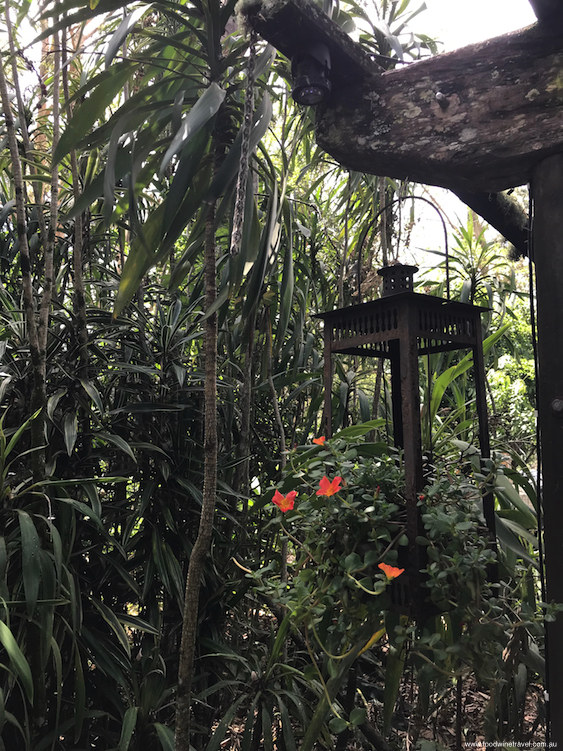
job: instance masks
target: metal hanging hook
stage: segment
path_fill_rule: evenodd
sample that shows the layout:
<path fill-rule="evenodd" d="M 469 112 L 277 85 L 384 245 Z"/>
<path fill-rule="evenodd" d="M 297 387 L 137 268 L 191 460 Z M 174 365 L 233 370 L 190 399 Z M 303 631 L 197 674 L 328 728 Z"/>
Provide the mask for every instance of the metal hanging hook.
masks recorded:
<path fill-rule="evenodd" d="M 445 259 L 446 273 L 446 299 L 450 302 L 450 281 L 449 258 L 449 251 L 447 229 L 445 221 L 441 211 L 434 203 L 425 197 L 411 195 L 413 196 L 405 196 L 394 199 L 388 203 L 386 203 L 384 207 L 378 211 L 370 224 L 371 227 L 385 211 L 393 205 L 408 200 L 419 200 L 424 202 L 429 205 L 438 213 L 444 232 Z M 361 303 L 361 269 L 362 251 L 363 243 L 359 246 L 358 257 L 357 281 L 358 289 L 358 303 Z"/>

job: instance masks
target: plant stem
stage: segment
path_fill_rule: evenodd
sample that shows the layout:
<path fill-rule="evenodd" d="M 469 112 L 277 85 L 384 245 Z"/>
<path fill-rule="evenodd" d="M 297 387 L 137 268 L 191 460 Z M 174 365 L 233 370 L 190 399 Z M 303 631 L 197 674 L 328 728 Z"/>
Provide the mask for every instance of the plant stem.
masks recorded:
<path fill-rule="evenodd" d="M 203 498 L 197 539 L 191 552 L 186 583 L 183 625 L 180 651 L 176 708 L 175 751 L 190 751 L 190 727 L 191 695 L 201 580 L 203 565 L 210 547 L 215 509 L 217 474 L 217 315 L 212 313 L 205 321 L 204 341 L 205 375 L 204 397 L 205 401 L 205 423 L 204 446 L 205 452 Z M 216 299 L 216 279 L 215 216 L 215 205 L 211 205 L 207 214 L 205 236 L 205 279 L 206 285 L 205 306 L 208 311 Z"/>

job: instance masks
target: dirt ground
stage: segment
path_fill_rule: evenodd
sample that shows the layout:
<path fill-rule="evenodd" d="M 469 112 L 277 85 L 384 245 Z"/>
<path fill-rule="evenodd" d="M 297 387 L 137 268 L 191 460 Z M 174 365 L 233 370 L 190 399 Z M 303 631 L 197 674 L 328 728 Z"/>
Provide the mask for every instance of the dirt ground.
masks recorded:
<path fill-rule="evenodd" d="M 394 727 L 386 741 L 391 751 L 460 751 L 464 749 L 485 749 L 484 725 L 489 696 L 478 689 L 474 682 L 468 680 L 462 689 L 461 704 L 461 722 L 462 746 L 458 747 L 456 739 L 456 707 L 458 700 L 453 689 L 445 693 L 436 704 L 429 718 L 420 721 L 413 710 L 417 700 L 407 684 L 404 688 L 395 708 Z M 520 714 L 521 724 L 505 742 L 504 748 L 511 751 L 528 742 L 539 743 L 545 741 L 545 727 L 542 698 L 543 689 L 540 685 L 531 684 L 527 693 L 524 711 Z M 235 721 L 229 727 L 230 732 L 220 746 L 225 751 L 240 751 L 244 727 L 242 721 Z M 374 748 L 378 751 L 384 751 L 384 746 L 378 747 L 369 742 L 361 732 L 357 731 L 347 744 L 346 751 L 367 751 Z M 379 728 L 383 707 L 379 701 L 371 701 L 368 719 L 372 727 Z M 339 739 L 334 737 L 335 746 Z"/>

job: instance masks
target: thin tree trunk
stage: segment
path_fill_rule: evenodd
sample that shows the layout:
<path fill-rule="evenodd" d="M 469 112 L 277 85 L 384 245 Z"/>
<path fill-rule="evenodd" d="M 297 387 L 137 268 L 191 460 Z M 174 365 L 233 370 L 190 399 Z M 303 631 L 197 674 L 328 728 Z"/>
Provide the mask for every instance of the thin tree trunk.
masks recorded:
<path fill-rule="evenodd" d="M 386 184 L 386 177 L 380 177 L 378 189 L 379 191 L 379 204 L 380 210 L 385 209 L 381 214 L 380 223 L 380 237 L 382 256 L 382 265 L 387 267 L 389 260 L 388 243 L 387 212 L 386 203 L 387 199 Z"/>
<path fill-rule="evenodd" d="M 88 352 L 87 345 L 88 341 L 85 290 L 83 276 L 83 213 L 76 216 L 74 228 L 73 249 L 73 264 L 74 290 L 73 311 L 77 320 L 77 335 L 80 353 L 80 375 L 84 378 L 88 378 Z M 67 37 L 66 29 L 63 33 L 63 82 L 64 98 L 68 111 L 69 120 L 72 116 L 72 107 L 69 103 L 70 99 L 67 58 Z M 73 188 L 73 193 L 75 201 L 80 197 L 81 189 L 76 150 L 72 149 L 70 153 Z"/>
<path fill-rule="evenodd" d="M 241 246 L 249 167 L 249 163 L 251 155 L 249 152 L 250 138 L 254 108 L 254 72 L 256 57 L 256 33 L 251 31 L 250 47 L 247 70 L 247 84 L 246 88 L 242 134 L 241 152 L 237 179 L 230 252 L 234 256 L 240 252 Z"/>
<path fill-rule="evenodd" d="M 349 218 L 351 199 L 351 177 L 349 174 L 348 181 L 348 192 L 346 204 L 344 226 L 344 245 L 340 261 L 340 266 L 338 280 L 338 291 L 339 307 L 343 307 L 344 303 L 344 279 L 346 268 L 346 264 L 348 256 L 349 234 Z"/>
<path fill-rule="evenodd" d="M 243 513 L 246 514 L 248 507 L 248 497 L 250 490 L 250 469 L 249 465 L 250 457 L 250 444 L 252 404 L 253 364 L 254 348 L 255 316 L 252 312 L 248 327 L 249 335 L 243 372 L 243 381 L 240 398 L 241 417 L 240 438 L 238 449 L 239 462 L 236 469 L 234 485 L 237 492 L 246 498 L 243 503 Z"/>
<path fill-rule="evenodd" d="M 217 473 L 217 317 L 214 313 L 206 319 L 204 337 L 205 375 L 205 428 L 204 445 L 205 453 L 203 497 L 198 535 L 190 556 L 185 592 L 184 616 L 180 651 L 176 710 L 175 751 L 190 751 L 190 727 L 191 695 L 201 579 L 204 561 L 209 551 L 212 533 L 216 496 Z M 206 283 L 205 306 L 208 311 L 216 298 L 216 259 L 214 223 L 215 209 L 214 204 L 207 214 L 205 242 L 205 279 Z"/>
<path fill-rule="evenodd" d="M 43 364 L 39 339 L 31 272 L 31 257 L 27 233 L 27 200 L 22 168 L 7 82 L 2 64 L 0 66 L 0 96 L 6 127 L 11 160 L 16 206 L 17 235 L 19 246 L 24 311 L 27 327 L 33 378 L 32 410 L 42 409 L 41 396 L 44 392 Z M 32 463 L 34 480 L 42 480 L 42 470 L 44 463 L 43 452 L 39 450 L 32 453 Z M 41 419 L 32 422 L 32 439 L 34 448 L 40 447 L 37 423 L 41 424 Z"/>

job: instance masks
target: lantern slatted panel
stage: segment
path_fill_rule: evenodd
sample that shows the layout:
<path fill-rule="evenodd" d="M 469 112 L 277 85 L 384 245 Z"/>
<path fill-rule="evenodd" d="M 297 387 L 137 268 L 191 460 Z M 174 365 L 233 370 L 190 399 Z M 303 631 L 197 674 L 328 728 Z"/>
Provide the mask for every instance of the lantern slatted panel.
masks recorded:
<path fill-rule="evenodd" d="M 404 336 L 407 324 L 407 312 L 415 310 L 415 334 L 417 338 L 419 355 L 474 346 L 478 339 L 477 326 L 480 326 L 480 309 L 472 306 L 409 292 L 405 292 L 371 302 L 318 315 L 324 320 L 330 351 L 382 358 L 389 357 L 389 343 Z"/>

